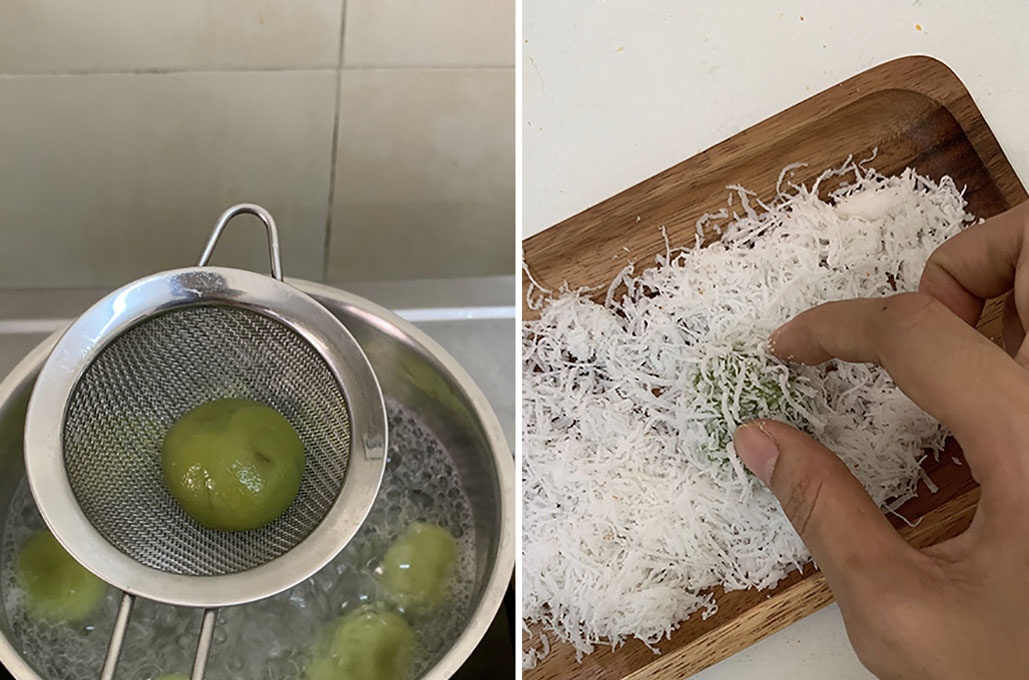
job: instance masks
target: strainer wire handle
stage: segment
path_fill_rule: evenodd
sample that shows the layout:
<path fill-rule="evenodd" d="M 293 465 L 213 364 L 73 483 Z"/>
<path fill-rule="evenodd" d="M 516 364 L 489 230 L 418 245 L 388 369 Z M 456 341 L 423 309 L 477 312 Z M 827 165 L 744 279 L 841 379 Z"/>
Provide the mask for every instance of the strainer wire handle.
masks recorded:
<path fill-rule="evenodd" d="M 121 601 L 102 670 L 99 680 L 114 680 L 116 670 L 135 599 L 133 595 L 127 592 L 123 592 Z M 202 621 L 200 633 L 191 673 L 190 680 L 204 680 L 205 671 L 213 636 L 216 620 L 217 609 L 205 609 Z"/>
<path fill-rule="evenodd" d="M 113 631 L 109 643 L 107 653 L 99 680 L 113 680 L 135 598 L 129 593 L 123 592 Z"/>
<path fill-rule="evenodd" d="M 250 214 L 258 217 L 265 225 L 269 249 L 269 256 L 272 276 L 279 281 L 283 280 L 279 242 L 276 224 L 270 213 L 261 206 L 254 204 L 243 203 L 230 207 L 219 218 L 207 242 L 199 260 L 198 266 L 204 266 L 209 262 L 218 241 L 227 224 L 235 217 L 241 214 Z"/>
<path fill-rule="evenodd" d="M 217 609 L 205 609 L 202 621 L 200 633 L 197 648 L 191 673 L 190 680 L 203 680 L 215 626 Z"/>

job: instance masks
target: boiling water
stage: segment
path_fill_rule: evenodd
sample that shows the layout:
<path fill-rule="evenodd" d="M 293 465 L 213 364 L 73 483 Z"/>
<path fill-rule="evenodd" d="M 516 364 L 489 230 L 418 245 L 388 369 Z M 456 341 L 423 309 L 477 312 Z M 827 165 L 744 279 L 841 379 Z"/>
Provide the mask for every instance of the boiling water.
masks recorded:
<path fill-rule="evenodd" d="M 407 618 L 416 631 L 419 647 L 411 676 L 420 674 L 464 628 L 475 577 L 475 543 L 470 506 L 453 463 L 438 440 L 412 414 L 389 402 L 390 453 L 380 493 L 362 529 L 334 560 L 310 579 L 279 595 L 255 603 L 220 610 L 206 676 L 210 680 L 282 680 L 302 677 L 304 659 L 321 626 L 364 603 L 387 601 L 373 573 L 391 541 L 412 522 L 431 522 L 447 528 L 458 540 L 460 556 L 451 599 L 435 613 L 420 619 Z M 100 672 L 120 596 L 112 587 L 103 605 L 87 621 L 75 624 L 50 624 L 35 621 L 24 612 L 22 594 L 16 584 L 17 549 L 31 533 L 45 527 L 24 479 L 12 500 L 0 554 L 0 585 L 12 637 L 23 655 L 43 677 L 55 680 L 95 679 Z M 189 673 L 200 625 L 201 611 L 136 600 L 116 677 L 120 680 L 150 680 L 166 673 Z"/>

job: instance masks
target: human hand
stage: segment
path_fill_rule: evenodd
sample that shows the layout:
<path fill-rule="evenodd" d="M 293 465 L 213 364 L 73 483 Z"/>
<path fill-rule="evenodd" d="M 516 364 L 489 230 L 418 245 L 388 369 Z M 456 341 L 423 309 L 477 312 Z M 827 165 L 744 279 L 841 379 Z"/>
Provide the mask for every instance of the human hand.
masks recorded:
<path fill-rule="evenodd" d="M 783 359 L 813 366 L 833 358 L 854 362 L 872 362 L 882 366 L 916 404 L 950 428 L 982 490 L 971 526 L 961 535 L 920 551 L 906 544 L 843 463 L 825 447 L 794 428 L 776 421 L 754 421 L 737 429 L 734 445 L 742 461 L 773 491 L 817 563 L 838 601 L 851 642 L 861 662 L 882 680 L 998 678 L 1029 677 L 1029 344 L 1023 319 L 1029 322 L 1029 202 L 951 238 L 933 253 L 923 273 L 919 293 L 827 303 L 800 314 L 771 335 L 771 352 Z M 1005 312 L 1005 352 L 974 329 L 985 300 L 1014 289 Z"/>

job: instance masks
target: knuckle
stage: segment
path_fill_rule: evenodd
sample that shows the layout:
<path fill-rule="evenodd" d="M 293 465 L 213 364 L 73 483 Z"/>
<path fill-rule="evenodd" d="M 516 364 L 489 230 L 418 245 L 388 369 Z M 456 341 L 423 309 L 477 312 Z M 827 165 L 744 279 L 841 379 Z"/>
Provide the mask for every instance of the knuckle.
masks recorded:
<path fill-rule="evenodd" d="M 935 325 L 950 313 L 944 303 L 925 293 L 902 293 L 884 298 L 882 305 L 882 314 L 879 320 L 879 335 L 887 342 L 897 346 L 910 343 L 913 336 L 926 333 L 930 327 Z"/>
<path fill-rule="evenodd" d="M 946 241 L 934 249 L 926 261 L 921 278 L 921 282 L 925 281 L 928 275 L 941 274 L 949 279 L 954 278 L 950 272 L 951 258 L 951 252 L 953 245 L 950 241 Z"/>
<path fill-rule="evenodd" d="M 814 527 L 814 522 L 816 517 L 824 483 L 822 476 L 818 474 L 816 470 L 809 470 L 797 478 L 788 491 L 782 503 L 783 510 L 802 539 L 806 541 Z"/>
<path fill-rule="evenodd" d="M 922 292 L 901 293 L 884 299 L 883 310 L 884 323 L 890 331 L 894 333 L 905 334 L 937 319 L 947 311 L 945 306 L 935 298 Z"/>

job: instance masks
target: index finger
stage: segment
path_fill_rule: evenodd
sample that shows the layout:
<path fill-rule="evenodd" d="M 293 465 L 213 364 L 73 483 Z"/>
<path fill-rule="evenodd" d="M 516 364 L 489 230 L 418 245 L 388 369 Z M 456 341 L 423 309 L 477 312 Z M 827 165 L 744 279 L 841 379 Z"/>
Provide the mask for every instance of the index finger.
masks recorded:
<path fill-rule="evenodd" d="M 1001 295 L 1015 286 L 1015 275 L 1025 242 L 1025 233 L 1029 220 L 1029 202 L 1024 202 L 1018 206 L 971 227 L 946 241 L 935 250 L 927 261 L 920 280 L 919 290 L 939 300 L 968 324 L 974 325 L 978 320 L 986 300 Z"/>
<path fill-rule="evenodd" d="M 1029 428 L 1021 414 L 1029 403 L 1029 376 L 1003 351 L 933 298 L 919 293 L 907 293 L 879 299 L 859 299 L 827 303 L 804 312 L 774 332 L 769 343 L 774 354 L 783 359 L 813 365 L 835 358 L 851 362 L 872 362 L 883 367 L 907 396 L 924 410 L 949 427 L 963 448 L 974 475 L 984 486 L 1000 475 L 1024 480 L 1029 474 L 1029 456 L 1014 443 L 1026 441 Z"/>

